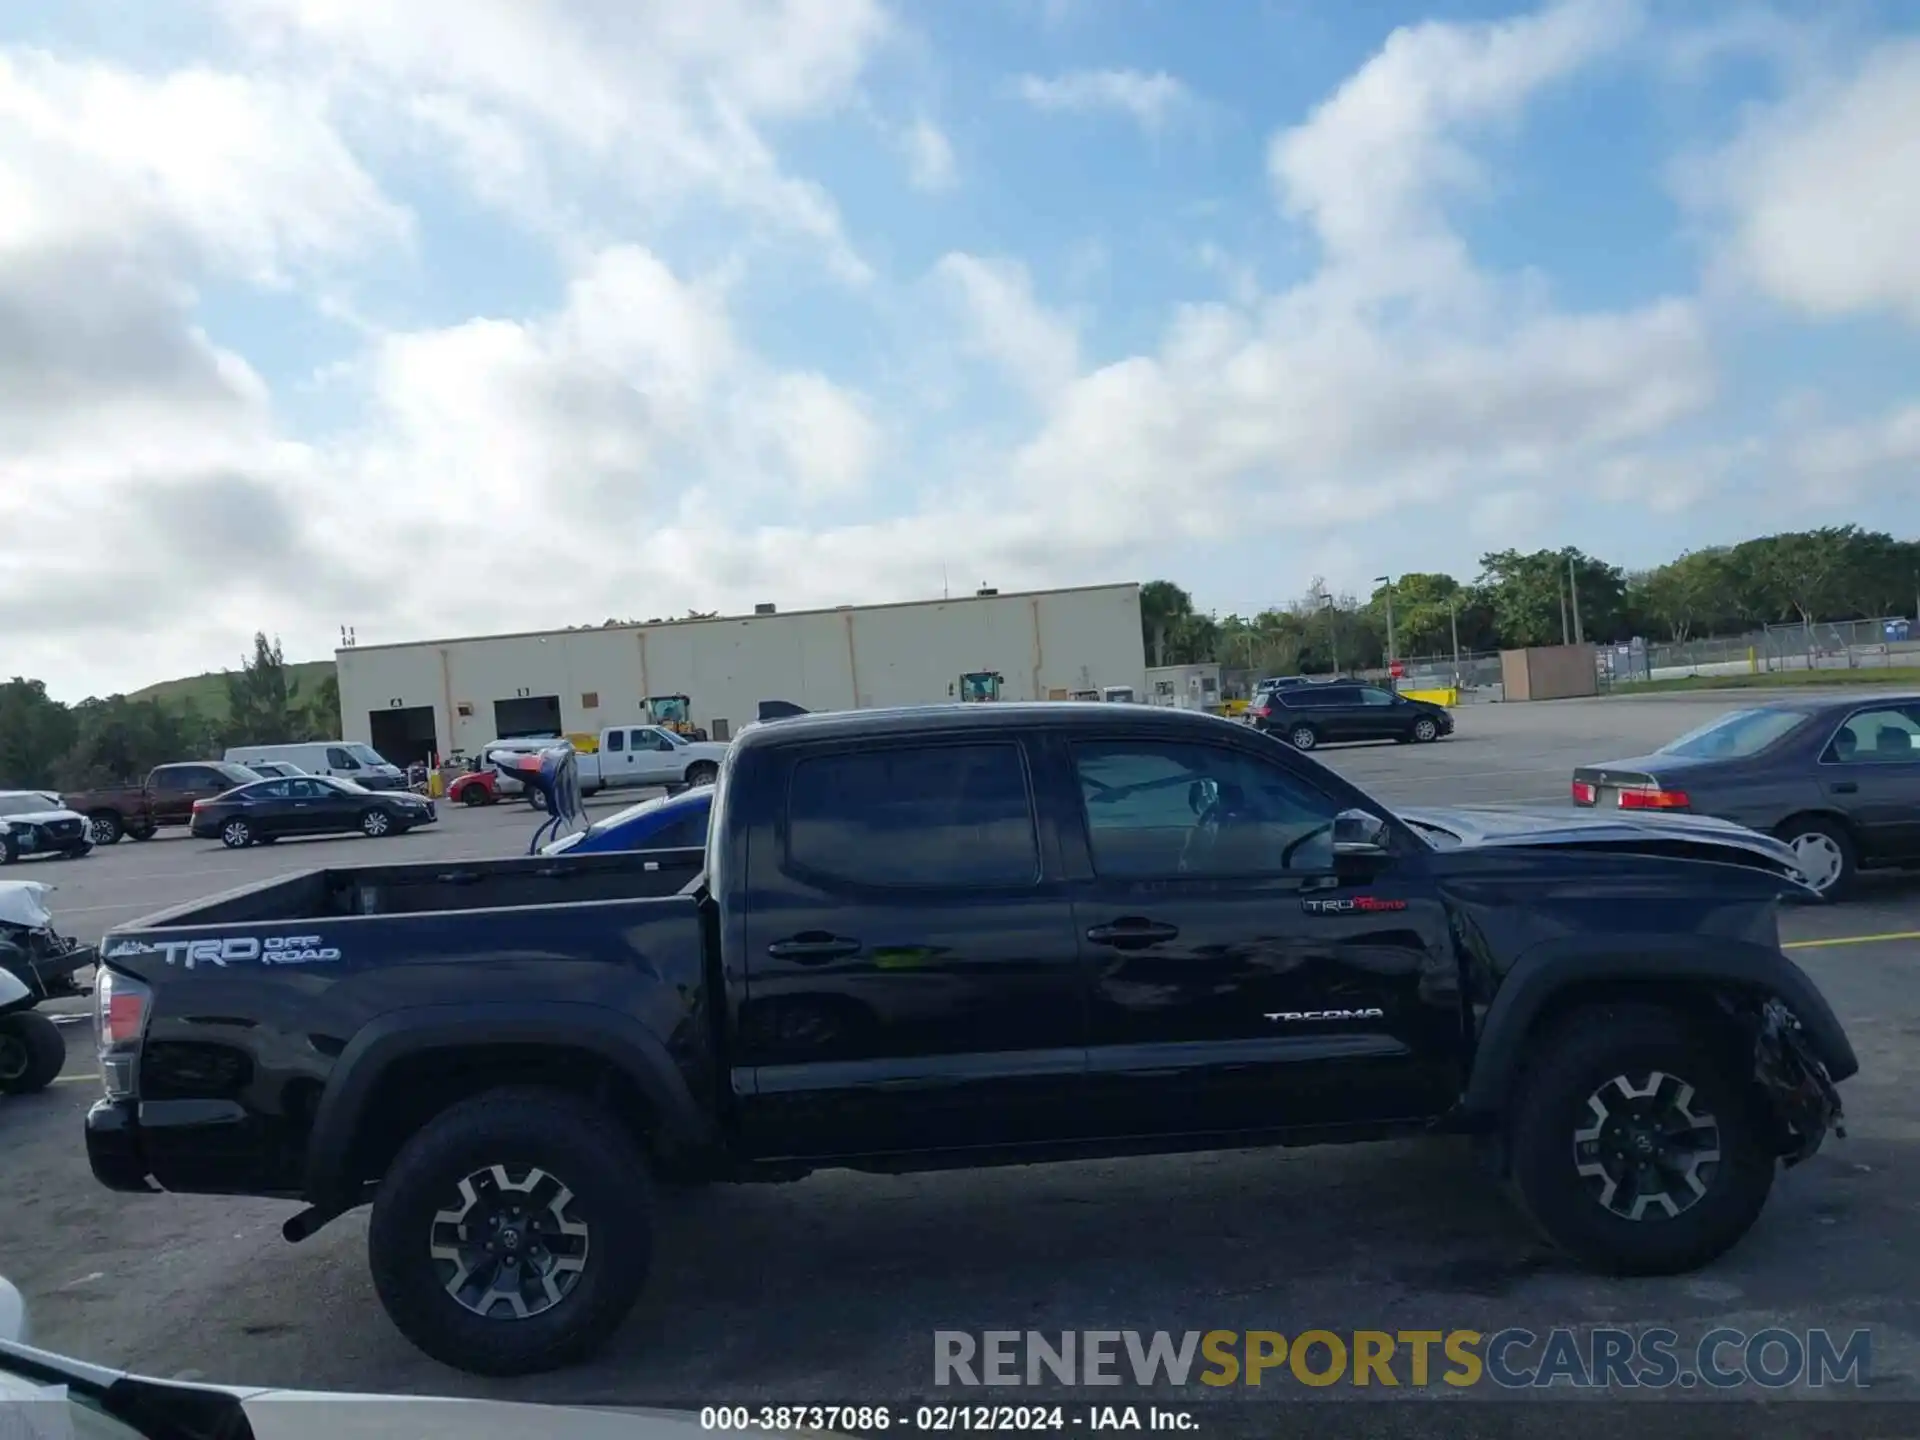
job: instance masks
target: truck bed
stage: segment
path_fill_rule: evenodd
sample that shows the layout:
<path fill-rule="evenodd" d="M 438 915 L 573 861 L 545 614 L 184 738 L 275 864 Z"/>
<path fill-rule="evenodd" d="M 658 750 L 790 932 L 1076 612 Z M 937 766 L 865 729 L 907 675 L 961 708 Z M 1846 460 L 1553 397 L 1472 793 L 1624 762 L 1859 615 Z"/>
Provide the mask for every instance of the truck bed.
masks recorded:
<path fill-rule="evenodd" d="M 317 869 L 278 877 L 166 909 L 114 929 L 116 934 L 211 926 L 389 915 L 407 915 L 660 897 L 688 891 L 699 880 L 706 855 L 701 848 L 463 861 L 443 861 Z"/>

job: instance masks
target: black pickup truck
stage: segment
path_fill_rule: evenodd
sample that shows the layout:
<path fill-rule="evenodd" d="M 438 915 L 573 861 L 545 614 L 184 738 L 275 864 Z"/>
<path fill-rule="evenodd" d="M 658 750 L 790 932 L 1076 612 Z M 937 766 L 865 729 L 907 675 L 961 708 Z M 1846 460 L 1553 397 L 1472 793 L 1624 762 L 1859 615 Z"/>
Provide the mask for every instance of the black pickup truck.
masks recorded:
<path fill-rule="evenodd" d="M 264 1195 L 306 1202 L 284 1227 L 291 1240 L 366 1202 L 374 1284 L 396 1325 L 429 1355 L 478 1374 L 528 1373 L 578 1359 L 619 1326 L 649 1270 L 651 1184 L 795 1179 L 824 1166 L 890 1172 L 1108 1155 L 1361 1140 L 1439 1130 L 1474 1135 L 1537 1227 L 1583 1263 L 1614 1273 L 1674 1273 L 1712 1261 L 1756 1222 L 1779 1167 L 1810 1155 L 1841 1117 L 1834 1086 L 1858 1068 L 1835 1014 L 1778 945 L 1777 906 L 1798 885 L 1780 842 L 1710 819 L 1390 811 L 1293 748 L 1223 718 L 1154 707 L 1039 702 L 797 716 L 742 731 L 721 768 L 707 849 L 344 868 L 283 877 L 155 916 L 106 937 L 98 1003 L 105 1095 L 85 1122 L 93 1173 L 113 1189 Z"/>

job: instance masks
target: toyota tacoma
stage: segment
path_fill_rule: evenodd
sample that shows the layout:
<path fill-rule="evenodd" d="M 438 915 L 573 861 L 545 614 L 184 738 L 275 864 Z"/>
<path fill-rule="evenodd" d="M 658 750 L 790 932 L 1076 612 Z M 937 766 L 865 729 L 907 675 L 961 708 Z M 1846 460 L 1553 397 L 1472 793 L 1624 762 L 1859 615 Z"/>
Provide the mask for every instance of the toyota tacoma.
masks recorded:
<path fill-rule="evenodd" d="M 705 848 L 345 867 L 275 878 L 116 929 L 104 939 L 96 1018 L 105 1091 L 84 1124 L 93 1174 L 112 1189 L 258 1195 L 300 1202 L 288 1240 L 370 1203 L 369 1259 L 376 1292 L 399 1329 L 430 1356 L 477 1374 L 531 1373 L 577 1360 L 612 1333 L 643 1292 L 653 1241 L 648 1198 L 654 1183 L 792 1180 L 827 1166 L 887 1172 L 1448 1132 L 1475 1137 L 1526 1217 L 1580 1263 L 1612 1274 L 1684 1273 L 1727 1251 L 1755 1224 L 1777 1175 L 1841 1131 L 1837 1089 L 1858 1067 L 1836 1015 L 1777 939 L 1780 900 L 1800 888 L 1784 845 L 1731 824 L 1689 817 L 1392 811 L 1294 748 L 1230 720 L 1169 708 L 1056 702 L 803 715 L 745 729 L 721 764 Z"/>

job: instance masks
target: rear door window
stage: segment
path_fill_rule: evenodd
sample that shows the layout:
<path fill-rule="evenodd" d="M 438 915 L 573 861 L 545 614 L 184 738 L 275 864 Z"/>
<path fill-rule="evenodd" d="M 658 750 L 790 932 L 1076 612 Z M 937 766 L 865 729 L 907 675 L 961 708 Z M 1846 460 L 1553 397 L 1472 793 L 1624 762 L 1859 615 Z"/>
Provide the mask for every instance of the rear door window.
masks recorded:
<path fill-rule="evenodd" d="M 1856 712 L 1840 727 L 1823 758 L 1844 763 L 1888 764 L 1908 764 L 1920 762 L 1920 718 L 1912 707 L 1886 706 Z"/>
<path fill-rule="evenodd" d="M 1039 863 L 1032 804 L 1020 747 L 1013 743 L 896 747 L 808 756 L 796 762 L 788 785 L 787 866 L 798 873 L 863 885 L 948 889 L 1032 885 L 1038 881 Z"/>

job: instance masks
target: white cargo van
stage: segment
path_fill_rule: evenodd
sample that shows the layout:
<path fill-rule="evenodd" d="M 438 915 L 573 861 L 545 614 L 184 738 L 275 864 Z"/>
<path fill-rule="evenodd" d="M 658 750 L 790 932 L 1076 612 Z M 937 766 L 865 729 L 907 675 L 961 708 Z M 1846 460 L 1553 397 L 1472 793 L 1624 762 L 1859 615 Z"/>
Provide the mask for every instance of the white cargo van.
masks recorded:
<path fill-rule="evenodd" d="M 324 741 L 232 747 L 222 757 L 229 763 L 249 766 L 257 761 L 287 763 L 298 767 L 307 774 L 332 776 L 353 781 L 370 790 L 403 790 L 409 787 L 405 772 L 390 763 L 369 746 L 356 742 L 330 740 Z"/>

